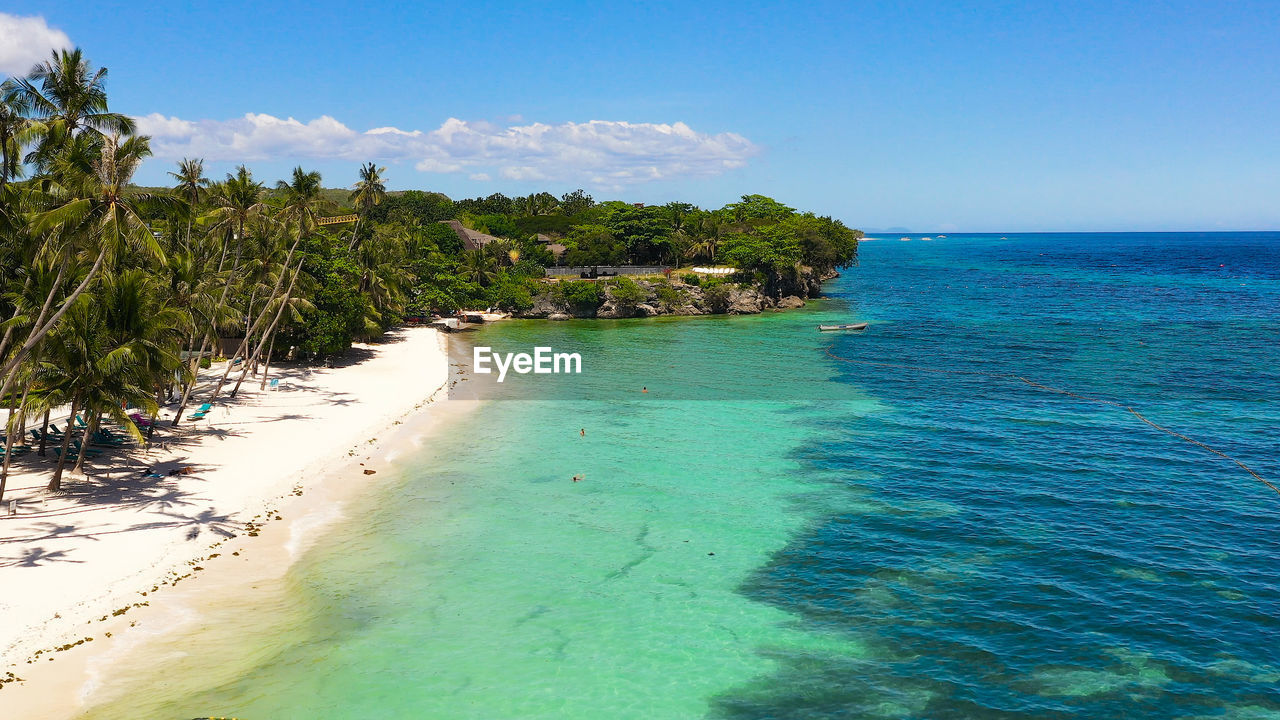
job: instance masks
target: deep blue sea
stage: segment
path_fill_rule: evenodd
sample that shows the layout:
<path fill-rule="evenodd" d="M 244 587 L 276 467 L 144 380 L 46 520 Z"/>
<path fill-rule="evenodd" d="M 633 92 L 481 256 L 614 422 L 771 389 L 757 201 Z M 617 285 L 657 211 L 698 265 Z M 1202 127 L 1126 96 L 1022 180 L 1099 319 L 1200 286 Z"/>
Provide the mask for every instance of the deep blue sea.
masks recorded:
<path fill-rule="evenodd" d="M 722 714 L 738 718 L 826 718 L 889 715 L 926 718 L 1066 718 L 1280 717 L 1280 496 L 1228 461 L 1149 427 L 1122 410 L 1049 393 L 1008 379 L 846 363 L 839 381 L 857 386 L 881 402 L 881 410 L 852 419 L 834 417 L 799 454 L 811 475 L 871 499 L 875 509 L 832 513 L 792 542 L 743 586 L 749 596 L 784 609 L 818 632 L 848 633 L 875 649 L 870 657 L 781 655 L 779 671 L 721 698 Z M 1280 233 L 1224 234 L 1077 234 L 889 238 L 863 243 L 860 263 L 830 289 L 873 327 L 868 333 L 831 338 L 831 352 L 852 359 L 953 371 L 1021 375 L 1039 383 L 1132 406 L 1150 419 L 1232 455 L 1272 482 L 1280 480 Z"/>
<path fill-rule="evenodd" d="M 117 697 L 88 717 L 604 719 L 1030 718 L 1280 718 L 1280 495 L 1230 460 L 1143 422 L 1137 415 L 1224 453 L 1272 482 L 1280 481 L 1280 233 L 966 235 L 864 241 L 858 264 L 827 285 L 828 298 L 799 311 L 730 318 L 498 323 L 470 341 L 510 349 L 544 345 L 583 353 L 584 374 L 509 381 L 512 401 L 492 400 L 403 462 L 387 484 L 295 565 L 277 593 L 258 588 L 136 665 L 114 667 Z M 818 333 L 817 323 L 869 321 L 865 333 Z"/>

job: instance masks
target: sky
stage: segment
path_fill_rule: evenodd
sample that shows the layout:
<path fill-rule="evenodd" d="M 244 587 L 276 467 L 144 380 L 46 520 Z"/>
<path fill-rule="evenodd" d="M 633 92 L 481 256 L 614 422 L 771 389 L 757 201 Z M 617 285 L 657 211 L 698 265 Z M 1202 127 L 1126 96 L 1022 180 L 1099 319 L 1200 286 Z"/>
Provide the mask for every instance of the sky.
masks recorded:
<path fill-rule="evenodd" d="M 168 184 L 167 172 L 181 157 L 202 157 L 215 179 L 244 161 L 259 178 L 273 183 L 296 165 L 321 170 L 327 187 L 349 187 L 364 160 L 386 166 L 390 188 L 435 190 L 456 197 L 586 189 L 596 198 L 658 203 L 679 199 L 714 208 L 754 192 L 867 229 L 909 228 L 920 232 L 1280 229 L 1280 2 L 754 2 L 360 3 L 305 2 L 131 3 L 7 0 L 0 8 L 0 74 L 20 74 L 55 47 L 80 46 L 95 65 L 108 67 L 111 109 L 136 117 L 156 153 L 138 172 L 139 184 Z"/>

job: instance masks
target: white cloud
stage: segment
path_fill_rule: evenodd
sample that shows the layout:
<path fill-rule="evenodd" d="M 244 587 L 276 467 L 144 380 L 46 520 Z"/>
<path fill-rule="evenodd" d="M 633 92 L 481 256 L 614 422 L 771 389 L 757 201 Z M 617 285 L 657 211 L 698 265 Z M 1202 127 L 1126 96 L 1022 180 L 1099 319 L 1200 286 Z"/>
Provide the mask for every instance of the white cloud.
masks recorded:
<path fill-rule="evenodd" d="M 0 12 L 0 74 L 19 76 L 27 74 L 35 64 L 48 59 L 52 50 L 68 48 L 73 47 L 70 39 L 65 33 L 49 26 L 42 16 L 16 16 Z"/>
<path fill-rule="evenodd" d="M 419 171 L 441 173 L 468 172 L 473 179 L 489 178 L 492 172 L 511 180 L 562 180 L 610 187 L 668 178 L 711 176 L 745 165 L 760 149 L 741 135 L 730 133 L 709 134 L 698 132 L 681 122 L 667 124 L 596 121 L 501 126 L 482 121 L 467 121 L 450 118 L 433 131 L 408 131 L 386 126 L 358 133 L 328 115 L 307 122 L 251 113 L 237 119 L 189 121 L 154 113 L 137 119 L 139 132 L 152 136 L 152 150 L 161 158 L 201 157 L 209 161 L 240 161 L 326 159 L 411 162 Z"/>

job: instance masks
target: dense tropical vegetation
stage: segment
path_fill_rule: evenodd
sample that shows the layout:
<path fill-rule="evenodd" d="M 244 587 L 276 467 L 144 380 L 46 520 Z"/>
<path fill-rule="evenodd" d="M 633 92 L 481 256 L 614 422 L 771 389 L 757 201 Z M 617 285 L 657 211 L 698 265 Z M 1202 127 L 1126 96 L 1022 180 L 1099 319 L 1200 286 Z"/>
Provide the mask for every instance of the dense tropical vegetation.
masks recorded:
<path fill-rule="evenodd" d="M 0 498 L 14 452 L 26 437 L 39 437 L 39 453 L 52 451 L 60 457 L 49 489 L 58 489 L 65 467 L 81 468 L 104 418 L 140 439 L 156 427 L 133 416 L 155 417 L 160 403 L 177 402 L 176 426 L 190 404 L 236 393 L 247 378 L 264 385 L 272 360 L 322 358 L 379 335 L 409 316 L 474 307 L 522 308 L 543 291 L 546 265 L 727 263 L 747 277 L 777 277 L 803 265 L 825 271 L 853 260 L 859 234 L 833 219 L 796 211 L 764 196 L 753 195 L 714 211 L 679 202 L 647 207 L 616 201 L 596 203 L 585 191 L 511 198 L 500 194 L 456 201 L 436 192 L 388 192 L 384 168 L 364 164 L 350 191 L 324 189 L 320 174 L 299 167 L 271 188 L 242 165 L 220 179 L 208 177 L 201 159 L 184 159 L 170 172 L 172 187 L 143 189 L 132 184 L 134 172 L 151 154 L 148 137 L 136 135 L 133 120 L 108 108 L 105 68 L 95 68 L 78 50 L 57 52 L 25 76 L 0 84 L 0 403 L 10 410 L 0 474 Z M 196 371 L 214 355 L 231 359 L 202 398 L 195 387 Z M 54 410 L 87 419 L 77 441 L 71 427 L 59 438 L 45 431 Z M 590 284 L 568 283 L 556 291 L 575 304 L 601 296 Z M 467 248 L 456 229 L 440 221 L 455 221 L 494 240 Z M 325 216 L 355 214 L 355 222 L 324 224 Z"/>

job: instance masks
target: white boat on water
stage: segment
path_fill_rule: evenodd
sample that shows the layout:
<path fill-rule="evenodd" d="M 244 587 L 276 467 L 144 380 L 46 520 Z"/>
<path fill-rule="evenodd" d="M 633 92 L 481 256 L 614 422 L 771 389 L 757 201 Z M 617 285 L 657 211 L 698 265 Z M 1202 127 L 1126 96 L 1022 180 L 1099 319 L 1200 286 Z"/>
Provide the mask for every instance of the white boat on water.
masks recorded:
<path fill-rule="evenodd" d="M 819 325 L 818 329 L 823 332 L 830 331 L 854 331 L 865 330 L 869 323 L 863 322 L 864 323 L 829 325 Z"/>

